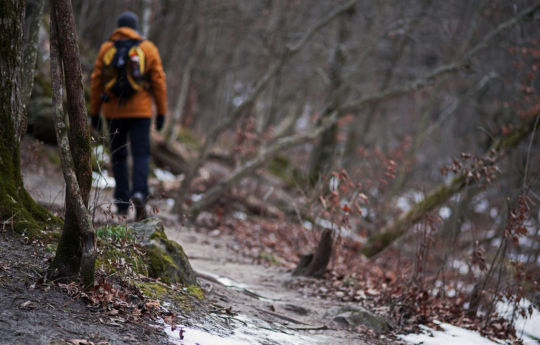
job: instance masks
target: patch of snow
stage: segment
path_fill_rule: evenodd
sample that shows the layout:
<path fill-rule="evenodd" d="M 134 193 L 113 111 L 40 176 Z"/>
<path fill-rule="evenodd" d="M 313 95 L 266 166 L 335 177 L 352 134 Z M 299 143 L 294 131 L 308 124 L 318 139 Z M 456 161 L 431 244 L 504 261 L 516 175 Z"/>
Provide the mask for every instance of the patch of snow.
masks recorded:
<path fill-rule="evenodd" d="M 103 170 L 101 174 L 93 171 L 92 174 L 92 187 L 94 188 L 101 189 L 114 188 L 116 184 L 114 178 L 109 176 L 106 170 Z"/>
<path fill-rule="evenodd" d="M 498 212 L 497 208 L 493 207 L 490 209 L 490 213 L 489 213 L 491 218 L 493 219 L 497 218 L 498 214 Z"/>
<path fill-rule="evenodd" d="M 458 270 L 460 274 L 464 275 L 468 273 L 469 271 L 469 266 L 465 261 L 459 260 L 454 260 L 452 263 L 451 267 Z"/>
<path fill-rule="evenodd" d="M 499 247 L 501 244 L 501 239 L 499 238 L 495 238 L 491 241 L 491 245 L 494 247 Z"/>
<path fill-rule="evenodd" d="M 424 197 L 423 193 L 415 191 L 410 191 L 412 192 L 408 192 L 401 196 L 397 198 L 396 202 L 396 206 L 403 212 L 408 212 L 412 206 L 413 203 L 417 203 L 423 200 L 425 198 Z"/>
<path fill-rule="evenodd" d="M 333 223 L 328 220 L 321 218 L 316 218 L 315 223 L 317 225 L 321 227 L 321 228 L 333 230 L 338 228 L 338 225 L 337 225 Z"/>
<path fill-rule="evenodd" d="M 304 221 L 303 223 L 303 227 L 308 230 L 312 230 L 313 228 L 313 224 L 309 221 Z"/>
<path fill-rule="evenodd" d="M 309 120 L 309 115 L 305 116 L 303 116 L 298 119 L 295 125 L 295 130 L 300 132 L 304 131 L 308 128 Z"/>
<path fill-rule="evenodd" d="M 481 199 L 474 207 L 474 211 L 477 213 L 482 213 L 486 212 L 489 207 L 489 202 L 485 199 Z"/>
<path fill-rule="evenodd" d="M 262 327 L 258 327 L 253 320 L 244 315 L 238 315 L 230 321 L 235 326 L 233 334 L 223 336 L 215 335 L 205 331 L 189 327 L 179 326 L 173 331 L 170 325 L 165 325 L 165 331 L 173 343 L 179 345 L 241 345 L 264 344 L 297 345 L 327 344 L 332 340 L 325 336 L 317 335 L 304 336 L 288 330 L 286 333 L 265 322 Z M 182 335 L 180 338 L 180 331 Z"/>
<path fill-rule="evenodd" d="M 420 192 L 416 191 L 414 192 L 412 192 L 412 197 L 414 202 L 417 203 L 423 200 L 424 200 L 424 194 Z"/>
<path fill-rule="evenodd" d="M 156 168 L 153 170 L 154 174 L 158 180 L 163 182 L 174 181 L 176 180 L 176 176 L 170 172 L 168 171 L 157 168 Z"/>
<path fill-rule="evenodd" d="M 191 200 L 194 202 L 198 202 L 199 201 L 203 198 L 204 194 L 192 194 L 191 196 Z"/>
<path fill-rule="evenodd" d="M 233 213 L 233 217 L 236 219 L 238 219 L 244 221 L 248 219 L 247 215 L 243 212 L 237 211 Z"/>
<path fill-rule="evenodd" d="M 409 200 L 406 196 L 401 196 L 397 199 L 396 204 L 396 206 L 403 212 L 407 212 L 409 211 L 411 207 L 411 203 Z"/>
<path fill-rule="evenodd" d="M 439 216 L 443 219 L 448 219 L 451 215 L 451 209 L 448 207 L 446 206 L 444 206 L 439 209 Z"/>
<path fill-rule="evenodd" d="M 178 327 L 173 331 L 171 326 L 167 325 L 165 327 L 166 333 L 174 344 L 183 345 L 249 345 L 250 343 L 248 339 L 240 339 L 236 336 L 226 337 L 222 337 L 200 330 L 194 328 L 182 327 L 183 326 Z"/>
<path fill-rule="evenodd" d="M 105 149 L 103 145 L 98 145 L 94 147 L 94 154 L 97 159 L 105 164 L 109 164 L 110 162 L 110 158 L 109 154 L 105 151 Z"/>
<path fill-rule="evenodd" d="M 532 305 L 533 314 L 529 318 L 525 318 L 518 313 L 515 317 L 514 325 L 518 336 L 522 338 L 524 345 L 537 345 L 540 343 L 534 339 L 540 339 L 540 311 Z M 499 314 L 509 319 L 512 317 L 513 307 L 509 304 L 505 302 L 499 302 L 497 305 L 497 310 Z M 525 299 L 520 301 L 520 306 L 524 308 L 528 308 L 531 306 L 531 302 Z"/>
<path fill-rule="evenodd" d="M 337 190 L 339 186 L 339 179 L 334 176 L 332 176 L 329 182 L 329 187 L 330 191 L 334 192 L 337 191 Z"/>
<path fill-rule="evenodd" d="M 174 206 L 175 200 L 172 198 L 167 198 L 166 201 L 167 206 L 172 207 Z"/>
<path fill-rule="evenodd" d="M 363 243 L 367 240 L 366 239 L 358 235 L 355 231 L 343 226 L 340 226 L 328 220 L 321 218 L 316 218 L 315 224 L 322 228 L 337 231 L 339 235 L 345 238 L 353 239 L 354 240 Z"/>
<path fill-rule="evenodd" d="M 360 207 L 361 215 L 363 216 L 367 216 L 369 212 L 368 208 L 367 208 L 363 206 Z"/>
<path fill-rule="evenodd" d="M 461 230 L 464 231 L 470 231 L 472 228 L 472 223 L 468 221 L 467 221 L 461 226 Z"/>
<path fill-rule="evenodd" d="M 242 96 L 237 96 L 233 98 L 233 105 L 236 107 L 240 106 L 247 98 L 245 95 L 240 95 Z"/>
<path fill-rule="evenodd" d="M 446 323 L 439 323 L 439 326 L 444 330 L 440 331 L 436 330 L 423 325 L 419 325 L 423 331 L 419 334 L 398 335 L 398 337 L 410 344 L 419 345 L 479 345 L 492 345 L 503 344 L 500 342 L 495 342 L 481 336 L 478 332 L 465 329 Z"/>

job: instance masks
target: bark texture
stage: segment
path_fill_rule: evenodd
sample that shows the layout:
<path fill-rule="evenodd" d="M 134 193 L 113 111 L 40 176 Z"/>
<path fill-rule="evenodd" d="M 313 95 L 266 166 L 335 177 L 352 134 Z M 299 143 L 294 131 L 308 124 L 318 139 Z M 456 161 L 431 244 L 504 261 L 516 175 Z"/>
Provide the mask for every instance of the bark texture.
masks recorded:
<path fill-rule="evenodd" d="M 22 76 L 22 88 L 21 92 L 23 105 L 24 109 L 21 123 L 17 129 L 18 140 L 20 141 L 26 132 L 28 121 L 26 114 L 26 108 L 30 101 L 34 82 L 34 74 L 38 49 L 38 42 L 41 16 L 43 12 L 44 0 L 26 0 L 25 10 L 24 33 L 24 46 L 23 65 L 21 70 Z"/>
<path fill-rule="evenodd" d="M 343 84 L 343 71 L 345 64 L 345 56 L 344 47 L 350 35 L 350 31 L 348 27 L 350 24 L 350 19 L 355 15 L 354 6 L 341 15 L 338 25 L 337 37 L 329 64 L 330 68 L 329 75 L 330 80 L 328 93 L 329 105 L 323 113 L 322 118 L 329 116 L 338 109 L 346 93 L 342 88 Z M 336 123 L 322 132 L 317 146 L 313 149 L 311 158 L 309 178 L 311 184 L 315 184 L 319 179 L 320 174 L 327 174 L 335 162 L 338 127 Z"/>
<path fill-rule="evenodd" d="M 324 273 L 332 255 L 333 250 L 334 236 L 333 230 L 327 229 L 323 229 L 318 245 L 314 254 L 308 254 L 302 257 L 293 273 L 296 276 L 300 276 L 321 277 Z"/>
<path fill-rule="evenodd" d="M 7 0 L 0 3 L 0 44 L 2 48 L 0 52 L 0 228 L 12 227 L 18 232 L 32 233 L 43 227 L 42 221 L 46 221 L 49 216 L 45 209 L 36 204 L 24 188 L 20 170 L 19 129 L 24 122 L 25 115 L 21 97 L 21 70 L 23 62 L 23 53 L 24 45 L 23 34 L 24 12 L 24 0 Z"/>
<path fill-rule="evenodd" d="M 78 47 L 72 8 L 70 0 L 56 0 L 51 2 L 51 81 L 53 92 L 53 102 L 55 110 L 55 128 L 66 186 L 66 200 L 65 221 L 63 230 L 56 254 L 49 271 L 52 276 L 56 278 L 64 277 L 73 279 L 80 273 L 86 287 L 93 286 L 96 254 L 96 238 L 88 209 L 88 203 L 91 184 L 90 143 L 89 129 L 87 124 Z M 62 105 L 63 95 L 62 76 L 65 74 L 69 120 L 65 116 Z"/>

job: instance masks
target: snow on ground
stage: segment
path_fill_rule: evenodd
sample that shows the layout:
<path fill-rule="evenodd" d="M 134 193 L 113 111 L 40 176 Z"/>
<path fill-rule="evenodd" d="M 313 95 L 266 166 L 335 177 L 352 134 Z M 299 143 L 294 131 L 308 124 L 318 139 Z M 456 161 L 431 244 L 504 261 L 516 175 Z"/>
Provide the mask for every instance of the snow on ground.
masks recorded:
<path fill-rule="evenodd" d="M 529 318 L 525 318 L 518 314 L 516 320 L 514 324 L 518 336 L 522 336 L 524 341 L 524 345 L 536 345 L 540 344 L 540 341 L 534 341 L 533 339 L 540 339 L 540 311 L 533 306 L 533 313 Z M 513 310 L 513 307 L 507 303 L 501 302 L 497 304 L 497 309 L 498 313 L 499 313 L 507 318 L 511 318 Z M 531 304 L 531 302 L 527 300 L 522 300 L 520 304 L 521 307 L 527 309 Z"/>
<path fill-rule="evenodd" d="M 163 324 L 164 329 L 172 343 L 176 345 L 246 345 L 261 344 L 298 345 L 313 345 L 330 344 L 332 340 L 328 337 L 319 335 L 307 336 L 301 335 L 291 331 L 284 332 L 279 330 L 273 330 L 272 325 L 268 324 L 264 327 L 258 327 L 251 322 L 254 321 L 244 315 L 238 315 L 232 321 L 235 327 L 234 333 L 227 336 L 220 336 L 201 330 L 182 326 L 176 327 L 174 331 L 171 326 Z"/>
<path fill-rule="evenodd" d="M 423 332 L 419 334 L 415 334 L 399 335 L 400 338 L 410 344 L 418 345 L 422 344 L 423 345 L 496 345 L 502 343 L 495 342 L 483 337 L 477 332 L 454 326 L 447 323 L 440 323 L 439 325 L 443 330 L 441 331 L 435 330 L 426 326 L 421 325 Z"/>
<path fill-rule="evenodd" d="M 115 182 L 114 178 L 109 176 L 106 170 L 104 170 L 100 173 L 98 173 L 93 171 L 92 174 L 92 187 L 95 188 L 101 189 L 114 188 L 115 186 Z"/>
<path fill-rule="evenodd" d="M 442 330 L 435 330 L 426 326 L 421 325 L 422 333 L 416 334 L 399 335 L 398 337 L 410 344 L 415 345 L 499 345 L 508 343 L 501 340 L 494 341 L 483 337 L 477 332 L 458 327 L 447 323 L 438 323 Z M 517 317 L 515 324 L 517 335 L 522 338 L 524 345 L 540 345 L 540 331 L 540 311 L 533 307 L 533 313 L 531 317 L 527 319 L 520 316 Z M 498 303 L 497 309 L 501 315 L 511 318 L 513 308 L 507 303 Z M 522 301 L 522 306 L 528 309 L 530 302 L 528 301 Z"/>
<path fill-rule="evenodd" d="M 166 182 L 170 181 L 174 181 L 178 178 L 175 175 L 168 171 L 157 168 L 156 167 L 153 171 L 154 174 L 159 181 Z"/>

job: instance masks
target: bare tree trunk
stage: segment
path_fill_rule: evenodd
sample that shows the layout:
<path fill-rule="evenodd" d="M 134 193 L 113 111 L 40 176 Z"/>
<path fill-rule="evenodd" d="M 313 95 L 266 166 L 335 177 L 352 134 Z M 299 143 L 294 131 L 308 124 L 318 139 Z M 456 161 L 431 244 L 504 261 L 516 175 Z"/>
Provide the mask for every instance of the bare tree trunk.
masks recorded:
<path fill-rule="evenodd" d="M 96 237 L 94 232 L 88 207 L 89 194 L 91 185 L 90 144 L 82 84 L 79 53 L 72 9 L 70 0 L 51 0 L 51 80 L 53 92 L 53 100 L 56 116 L 55 127 L 66 186 L 66 210 L 64 227 L 55 258 L 51 264 L 50 271 L 53 277 L 74 277 L 80 272 L 86 287 L 93 286 L 96 251 Z M 69 121 L 65 117 L 62 105 L 63 91 L 62 80 L 65 75 Z"/>
<path fill-rule="evenodd" d="M 373 256 L 387 247 L 400 237 L 406 233 L 408 229 L 417 223 L 429 212 L 441 206 L 446 202 L 454 195 L 459 192 L 466 186 L 476 186 L 480 181 L 478 180 L 470 181 L 469 176 L 470 172 L 465 172 L 455 176 L 448 184 L 443 184 L 434 189 L 421 201 L 416 204 L 406 213 L 387 226 L 379 233 L 370 237 L 368 241 L 362 250 L 363 254 L 369 257 Z M 495 141 L 495 142 L 485 155 L 484 161 L 494 164 L 506 154 L 511 149 L 515 147 L 531 133 L 539 125 L 536 121 L 536 117 L 540 109 L 536 109 L 535 113 L 529 116 L 523 121 L 521 125 L 511 132 Z M 495 159 L 490 157 L 495 154 Z"/>
<path fill-rule="evenodd" d="M 198 25 L 196 29 L 195 38 L 195 46 L 183 71 L 180 90 L 177 103 L 171 115 L 164 135 L 167 143 L 171 144 L 173 142 L 177 139 L 177 134 L 175 131 L 177 125 L 181 123 L 182 118 L 188 97 L 192 74 L 198 57 L 203 47 L 204 39 L 203 25 Z"/>
<path fill-rule="evenodd" d="M 318 245 L 314 254 L 308 254 L 302 257 L 296 268 L 293 272 L 293 275 L 298 276 L 321 277 L 324 273 L 332 255 L 334 238 L 335 234 L 333 230 L 327 229 L 323 229 Z"/>
<path fill-rule="evenodd" d="M 152 5 L 152 0 L 143 0 L 142 22 L 141 24 L 142 34 L 143 37 L 148 37 L 151 28 L 150 21 L 151 23 Z"/>
<path fill-rule="evenodd" d="M 343 70 L 345 66 L 345 59 L 344 46 L 350 35 L 349 24 L 355 12 L 354 6 L 341 15 L 334 50 L 331 58 L 329 76 L 330 81 L 329 86 L 329 106 L 323 114 L 323 118 L 331 114 L 340 107 L 341 101 L 345 96 L 345 90 L 342 89 L 343 81 Z M 337 140 L 337 136 L 338 128 L 336 123 L 324 131 L 322 133 L 317 146 L 313 148 L 311 156 L 309 179 L 311 184 L 315 184 L 319 179 L 320 174 L 326 174 L 331 168 L 335 159 L 335 151 Z"/>
<path fill-rule="evenodd" d="M 38 205 L 34 201 L 24 188 L 20 167 L 20 149 L 19 145 L 20 131 L 26 121 L 24 111 L 21 84 L 21 70 L 23 66 L 24 43 L 23 38 L 24 6 L 25 2 L 21 0 L 7 0 L 1 2 L 0 9 L 0 67 L 0 224 L 12 224 L 17 232 L 33 233 L 39 231 L 50 216 L 46 210 Z M 33 69 L 28 72 L 33 74 Z"/>
<path fill-rule="evenodd" d="M 23 64 L 21 72 L 22 74 L 22 103 L 24 107 L 24 114 L 21 118 L 21 123 L 17 131 L 18 139 L 20 141 L 26 132 L 27 128 L 27 122 L 26 107 L 29 103 L 34 82 L 34 74 L 38 48 L 38 42 L 41 16 L 43 12 L 44 0 L 27 0 L 25 10 L 24 37 L 24 49 Z"/>

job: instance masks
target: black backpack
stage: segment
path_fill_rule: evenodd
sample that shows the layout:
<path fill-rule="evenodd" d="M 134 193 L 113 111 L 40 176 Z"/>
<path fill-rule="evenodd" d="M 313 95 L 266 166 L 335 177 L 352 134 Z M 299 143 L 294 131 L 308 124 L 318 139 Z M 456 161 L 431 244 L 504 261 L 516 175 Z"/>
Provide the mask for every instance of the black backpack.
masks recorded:
<path fill-rule="evenodd" d="M 114 41 L 114 45 L 105 52 L 103 60 L 104 64 L 103 75 L 103 83 L 105 92 L 104 99 L 107 102 L 110 92 L 120 99 L 125 99 L 130 97 L 144 87 L 143 83 L 145 79 L 145 55 L 139 45 L 142 41 L 134 39 L 127 40 L 118 40 Z"/>

